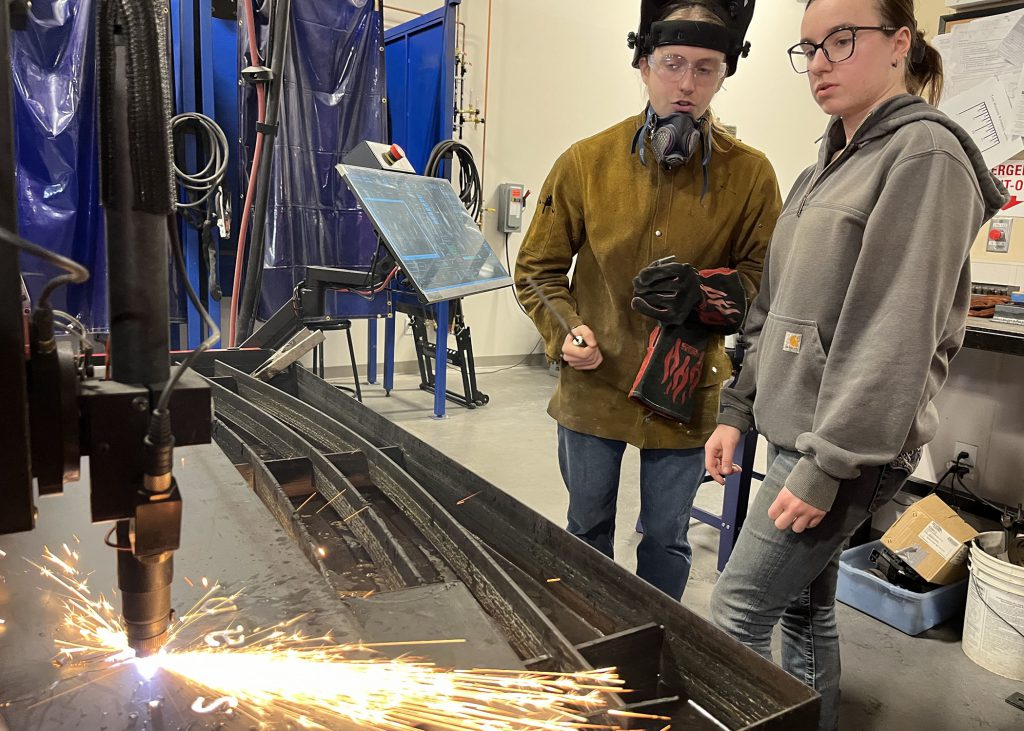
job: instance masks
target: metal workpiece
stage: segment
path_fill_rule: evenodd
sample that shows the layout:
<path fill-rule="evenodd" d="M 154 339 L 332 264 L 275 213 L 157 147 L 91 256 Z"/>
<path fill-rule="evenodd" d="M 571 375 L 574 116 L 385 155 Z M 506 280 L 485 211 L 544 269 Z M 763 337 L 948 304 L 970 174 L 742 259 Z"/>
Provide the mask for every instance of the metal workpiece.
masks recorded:
<path fill-rule="evenodd" d="M 295 368 L 276 383 L 296 397 L 360 433 L 365 440 L 401 448 L 404 468 L 493 552 L 501 555 L 607 638 L 654 622 L 664 627 L 664 643 L 658 670 L 660 694 L 682 698 L 674 707 L 679 714 L 678 728 L 718 728 L 705 719 L 687 725 L 686 699 L 694 701 L 730 728 L 788 729 L 815 728 L 819 702 L 815 692 L 648 584 L 446 455 L 413 436 L 374 411 L 358 403 L 304 369 Z"/>
<path fill-rule="evenodd" d="M 312 330 L 304 329 L 292 338 L 257 369 L 252 375 L 256 378 L 262 380 L 268 380 L 284 371 L 290 366 L 298 361 L 309 352 L 324 343 L 326 336 L 323 330 Z"/>
<path fill-rule="evenodd" d="M 340 519 L 349 516 L 346 525 L 369 555 L 385 589 L 394 589 L 419 582 L 415 565 L 393 547 L 399 545 L 396 538 L 355 486 L 347 479 L 328 457 L 299 435 L 272 419 L 259 409 L 215 382 L 211 387 L 218 419 L 223 418 L 269 449 L 278 459 L 307 459 L 315 486 L 325 500 L 332 501 L 329 509 Z M 281 508 L 278 513 L 279 518 L 285 517 L 288 508 Z"/>
<path fill-rule="evenodd" d="M 425 555 L 437 554 L 485 610 L 527 667 L 617 666 L 633 692 L 624 697 L 625 709 L 671 716 L 673 728 L 716 729 L 814 729 L 819 699 L 810 689 L 497 488 L 304 369 L 294 367 L 268 385 L 218 363 L 220 390 L 214 389 L 218 440 L 237 463 L 254 460 L 241 468 L 250 471 L 254 484 L 267 481 L 274 490 L 310 494 L 309 513 L 318 505 L 333 508 L 330 490 L 323 491 L 311 481 L 301 488 L 303 460 L 287 459 L 268 446 L 281 428 L 304 439 L 341 467 L 340 471 L 366 495 L 380 491 L 370 502 L 383 521 L 391 509 L 407 517 Z M 297 540 L 323 541 L 315 524 L 303 522 Z M 274 513 L 287 522 L 294 519 L 294 498 Z M 246 403 L 252 420 L 237 428 L 233 421 Z M 636 721 L 635 728 L 663 728 L 653 722 Z M 530 655 L 535 642 L 543 647 L 541 658 Z M 491 591 L 506 603 L 491 602 Z M 372 595 L 384 599 L 395 592 Z"/>
<path fill-rule="evenodd" d="M 265 384 L 225 365 L 220 365 L 217 373 L 233 377 L 240 396 L 248 400 L 264 412 L 301 433 L 310 435 L 324 448 L 335 453 L 357 451 L 365 455 L 370 479 L 413 523 L 439 552 L 488 613 L 503 629 L 511 642 L 524 658 L 550 657 L 552 670 L 573 671 L 587 666 L 573 646 L 526 596 L 521 589 L 499 566 L 476 537 L 471 534 L 415 480 L 401 469 L 395 469 L 395 462 L 378 448 L 351 430 L 277 388 Z M 219 414 L 221 392 L 214 391 L 214 402 Z"/>

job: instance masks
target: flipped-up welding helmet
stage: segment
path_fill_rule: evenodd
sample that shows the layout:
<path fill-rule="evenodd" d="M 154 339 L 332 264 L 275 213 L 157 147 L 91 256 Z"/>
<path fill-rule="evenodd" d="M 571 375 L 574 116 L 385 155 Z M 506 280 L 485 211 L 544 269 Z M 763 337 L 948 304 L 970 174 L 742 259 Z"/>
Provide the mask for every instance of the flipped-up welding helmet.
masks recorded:
<path fill-rule="evenodd" d="M 641 0 L 641 16 L 638 30 L 628 34 L 627 43 L 634 52 L 633 67 L 638 68 L 640 58 L 650 54 L 658 47 L 669 45 L 682 45 L 712 49 L 726 54 L 727 76 L 734 75 L 740 57 L 747 57 L 750 50 L 750 43 L 744 40 L 753 15 L 755 0 Z M 679 10 L 695 6 L 707 8 L 717 15 L 725 25 L 691 20 L 657 21 L 670 10 Z"/>

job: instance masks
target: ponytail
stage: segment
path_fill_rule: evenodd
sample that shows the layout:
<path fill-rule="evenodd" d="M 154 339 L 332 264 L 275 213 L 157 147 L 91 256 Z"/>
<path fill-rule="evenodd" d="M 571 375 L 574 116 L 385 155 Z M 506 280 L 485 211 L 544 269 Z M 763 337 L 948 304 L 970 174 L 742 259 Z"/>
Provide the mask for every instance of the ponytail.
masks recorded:
<path fill-rule="evenodd" d="M 922 31 L 916 29 L 913 33 L 913 44 L 907 60 L 907 87 L 910 92 L 922 96 L 932 105 L 937 105 L 942 94 L 944 81 L 943 61 L 940 52 L 927 42 Z"/>

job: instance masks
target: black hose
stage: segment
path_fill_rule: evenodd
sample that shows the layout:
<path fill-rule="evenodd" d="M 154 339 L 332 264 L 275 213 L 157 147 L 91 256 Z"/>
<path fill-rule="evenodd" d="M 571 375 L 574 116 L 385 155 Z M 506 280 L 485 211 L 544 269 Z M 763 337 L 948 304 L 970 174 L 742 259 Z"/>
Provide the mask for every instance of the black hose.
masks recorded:
<path fill-rule="evenodd" d="M 166 37 L 161 28 L 164 20 L 154 3 L 140 3 L 133 0 L 101 0 L 98 14 L 100 145 L 103 203 L 108 206 L 118 207 L 126 204 L 115 194 L 114 171 L 120 142 L 114 138 L 114 115 L 123 115 L 127 112 L 115 103 L 115 36 L 122 35 L 126 41 L 127 109 L 131 171 L 134 182 L 132 209 L 165 216 L 173 210 L 174 200 L 173 173 L 170 163 L 169 92 L 166 79 Z"/>
<path fill-rule="evenodd" d="M 475 221 L 479 224 L 483 209 L 483 194 L 480 176 L 472 151 L 465 145 L 453 140 L 444 140 L 436 145 L 431 152 L 423 174 L 429 177 L 440 177 L 440 165 L 443 160 L 457 158 L 459 163 L 459 198 Z"/>
<path fill-rule="evenodd" d="M 250 173 L 257 176 L 256 199 L 254 203 L 253 222 L 244 285 L 238 310 L 237 342 L 244 341 L 251 335 L 256 318 L 262 279 L 267 211 L 272 169 L 273 151 L 279 117 L 279 110 L 283 84 L 284 60 L 288 44 L 291 9 L 291 0 L 277 0 L 272 12 L 270 33 L 274 41 L 270 51 L 270 66 L 272 77 L 268 94 L 265 122 L 265 134 L 260 168 Z"/>

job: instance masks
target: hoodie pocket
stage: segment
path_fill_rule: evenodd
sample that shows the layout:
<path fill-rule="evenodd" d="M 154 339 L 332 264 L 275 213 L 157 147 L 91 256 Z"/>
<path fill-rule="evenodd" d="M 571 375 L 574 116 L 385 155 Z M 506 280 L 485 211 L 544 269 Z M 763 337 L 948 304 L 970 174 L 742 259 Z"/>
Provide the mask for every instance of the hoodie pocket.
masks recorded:
<path fill-rule="evenodd" d="M 827 357 L 815 321 L 801 320 L 768 313 L 758 344 L 757 387 L 753 413 L 758 429 L 775 443 L 784 448 L 793 449 L 798 436 L 812 429 L 816 405 Z"/>

